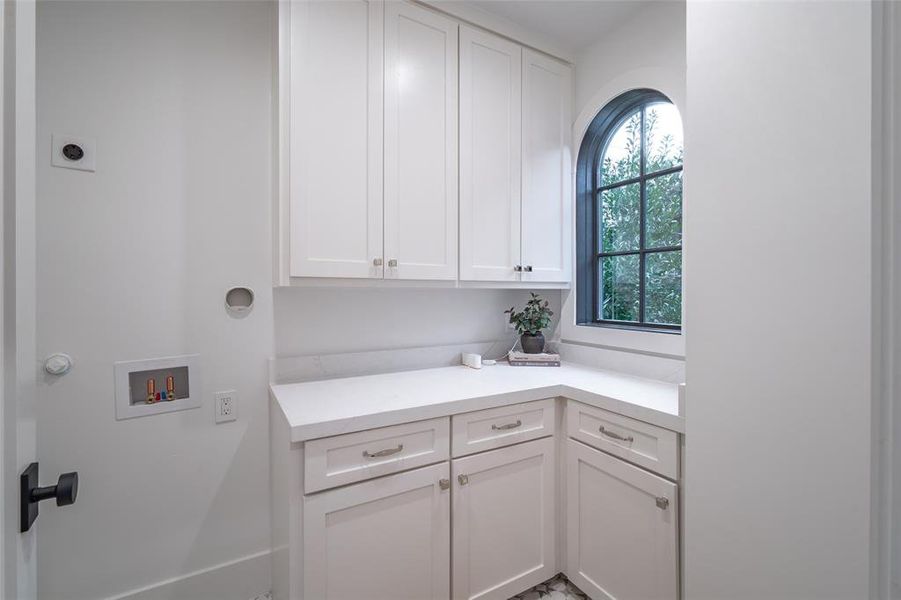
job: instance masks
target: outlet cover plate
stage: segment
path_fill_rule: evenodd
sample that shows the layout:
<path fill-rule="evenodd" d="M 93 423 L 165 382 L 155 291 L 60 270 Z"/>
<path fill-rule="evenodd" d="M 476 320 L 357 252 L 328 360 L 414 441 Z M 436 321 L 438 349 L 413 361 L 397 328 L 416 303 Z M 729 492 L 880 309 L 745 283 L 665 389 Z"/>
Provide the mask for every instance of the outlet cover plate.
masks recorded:
<path fill-rule="evenodd" d="M 224 391 L 216 392 L 214 405 L 215 415 L 215 423 L 221 423 L 235 421 L 237 418 L 237 394 L 235 390 Z"/>

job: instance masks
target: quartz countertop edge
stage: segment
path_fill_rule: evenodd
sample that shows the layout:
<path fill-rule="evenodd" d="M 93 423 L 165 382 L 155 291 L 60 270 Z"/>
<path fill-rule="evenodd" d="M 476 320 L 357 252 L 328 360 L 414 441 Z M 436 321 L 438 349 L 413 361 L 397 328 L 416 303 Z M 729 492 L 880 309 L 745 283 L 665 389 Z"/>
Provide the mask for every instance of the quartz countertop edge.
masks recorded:
<path fill-rule="evenodd" d="M 289 384 L 271 384 L 269 393 L 284 415 L 290 429 L 292 443 L 364 430 L 554 397 L 565 397 L 684 434 L 684 418 L 679 415 L 678 385 L 585 366 L 567 363 L 559 367 L 515 367 L 504 364 L 484 367 L 478 370 L 457 366 L 320 380 Z"/>

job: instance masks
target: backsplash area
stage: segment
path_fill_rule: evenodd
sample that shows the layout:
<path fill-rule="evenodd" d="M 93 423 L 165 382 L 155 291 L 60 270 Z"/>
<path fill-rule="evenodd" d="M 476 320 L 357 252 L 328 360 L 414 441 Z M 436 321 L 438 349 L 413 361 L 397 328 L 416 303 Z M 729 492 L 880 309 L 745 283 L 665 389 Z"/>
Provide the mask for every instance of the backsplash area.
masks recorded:
<path fill-rule="evenodd" d="M 288 357 L 279 357 L 270 361 L 270 382 L 278 384 L 299 382 L 344 377 L 450 366 L 461 364 L 461 352 L 468 352 L 480 354 L 485 358 L 499 358 L 505 356 L 515 340 L 511 335 L 510 340 L 444 345 L 345 353 L 303 355 Z"/>
<path fill-rule="evenodd" d="M 529 291 L 523 290 L 432 288 L 278 288 L 274 290 L 275 357 L 362 352 L 393 349 L 456 345 L 513 339 L 516 333 L 506 328 L 504 311 L 515 305 L 521 309 L 529 297 Z M 539 290 L 539 294 L 548 300 L 555 315 L 550 331 L 554 331 L 560 313 L 561 297 L 559 290 Z"/>
<path fill-rule="evenodd" d="M 529 291 L 437 288 L 275 288 L 274 293 L 275 329 L 275 357 L 270 362 L 270 382 L 285 383 L 447 366 L 460 364 L 460 352 L 478 353 L 485 358 L 503 358 L 518 338 L 515 331 L 507 329 L 504 311 L 512 306 L 521 308 L 529 298 Z M 561 296 L 558 290 L 539 290 L 539 294 L 548 300 L 555 316 L 546 336 L 551 347 L 560 353 L 563 360 L 673 383 L 684 382 L 684 361 L 612 349 L 560 342 L 557 333 Z"/>

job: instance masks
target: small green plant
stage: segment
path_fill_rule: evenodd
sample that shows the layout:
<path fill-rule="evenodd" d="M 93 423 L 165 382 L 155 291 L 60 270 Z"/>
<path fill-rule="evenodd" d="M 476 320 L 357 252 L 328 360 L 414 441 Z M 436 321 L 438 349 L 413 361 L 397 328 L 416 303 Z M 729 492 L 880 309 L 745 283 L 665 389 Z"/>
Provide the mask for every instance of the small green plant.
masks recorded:
<path fill-rule="evenodd" d="M 550 325 L 551 319 L 554 313 L 550 310 L 548 301 L 543 299 L 535 293 L 531 293 L 531 297 L 526 304 L 525 308 L 520 312 L 515 312 L 515 306 L 504 312 L 509 315 L 509 322 L 514 325 L 520 335 L 527 333 L 533 335 L 539 333 Z"/>

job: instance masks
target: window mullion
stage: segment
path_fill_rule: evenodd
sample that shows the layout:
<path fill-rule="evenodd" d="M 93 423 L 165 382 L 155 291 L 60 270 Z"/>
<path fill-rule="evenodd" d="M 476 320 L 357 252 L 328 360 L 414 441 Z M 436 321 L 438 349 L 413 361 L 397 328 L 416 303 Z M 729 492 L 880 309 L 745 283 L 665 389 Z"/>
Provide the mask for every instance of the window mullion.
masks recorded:
<path fill-rule="evenodd" d="M 646 194 L 645 171 L 646 167 L 645 148 L 646 126 L 644 105 L 640 109 L 640 139 L 639 143 L 640 159 L 639 184 L 640 188 L 639 211 L 639 308 L 638 319 L 639 323 L 645 323 L 645 231 L 645 210 Z"/>
<path fill-rule="evenodd" d="M 592 300 L 594 319 L 602 319 L 601 308 L 603 291 L 602 286 L 602 260 L 598 255 L 602 249 L 602 244 L 603 234 L 601 230 L 603 226 L 601 215 L 601 193 L 595 190 L 594 197 L 593 215 L 594 223 L 593 229 L 595 253 L 596 255 L 592 270 L 594 279 L 592 283 Z M 593 184 L 597 177 L 596 172 L 593 176 Z"/>

